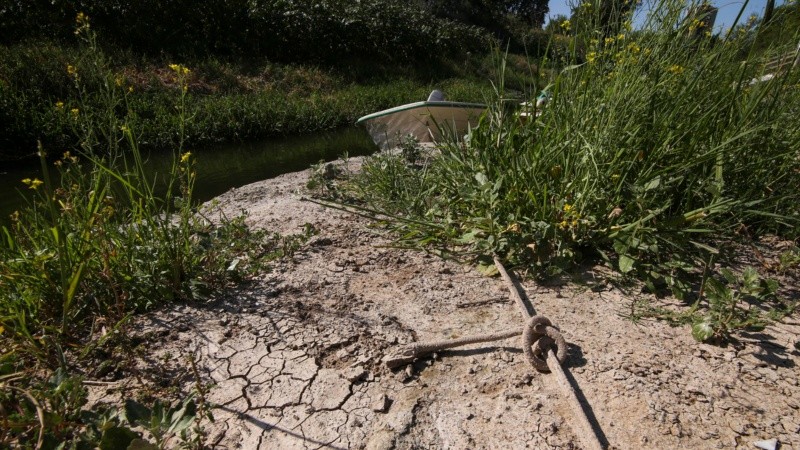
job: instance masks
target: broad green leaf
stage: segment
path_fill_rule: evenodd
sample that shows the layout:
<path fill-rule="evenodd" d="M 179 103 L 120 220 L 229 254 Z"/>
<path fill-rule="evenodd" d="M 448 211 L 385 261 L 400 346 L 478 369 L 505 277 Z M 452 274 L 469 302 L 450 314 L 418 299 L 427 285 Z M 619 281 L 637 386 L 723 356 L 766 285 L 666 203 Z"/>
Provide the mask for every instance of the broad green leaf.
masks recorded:
<path fill-rule="evenodd" d="M 634 259 L 627 255 L 620 255 L 618 264 L 619 268 L 622 273 L 628 273 L 633 269 L 635 261 Z"/>
<path fill-rule="evenodd" d="M 105 431 L 102 436 L 99 448 L 102 450 L 113 450 L 126 449 L 134 439 L 140 438 L 139 435 L 127 428 L 123 427 L 112 427 Z"/>
<path fill-rule="evenodd" d="M 692 327 L 692 335 L 698 342 L 703 342 L 709 339 L 714 336 L 714 331 L 710 324 L 705 321 L 695 323 Z"/>
<path fill-rule="evenodd" d="M 748 267 L 743 270 L 742 277 L 744 291 L 751 294 L 756 294 L 761 291 L 760 278 L 756 270 L 752 267 Z"/>
<path fill-rule="evenodd" d="M 646 183 L 643 190 L 647 191 L 655 189 L 659 187 L 661 183 L 661 178 L 662 177 L 658 176 Z"/>
<path fill-rule="evenodd" d="M 492 277 L 498 274 L 499 272 L 496 266 L 492 263 L 487 264 L 479 263 L 476 267 L 479 272 L 485 276 Z"/>
<path fill-rule="evenodd" d="M 129 399 L 125 401 L 124 412 L 124 417 L 131 425 L 138 425 L 147 426 L 150 421 L 152 413 L 150 409 L 135 400 Z"/>

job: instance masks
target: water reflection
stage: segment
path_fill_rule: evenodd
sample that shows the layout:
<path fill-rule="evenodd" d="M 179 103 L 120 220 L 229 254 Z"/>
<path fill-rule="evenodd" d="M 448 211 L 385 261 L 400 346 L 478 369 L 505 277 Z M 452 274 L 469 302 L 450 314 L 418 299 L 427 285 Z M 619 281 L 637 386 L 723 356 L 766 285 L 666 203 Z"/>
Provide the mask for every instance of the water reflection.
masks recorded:
<path fill-rule="evenodd" d="M 360 156 L 374 152 L 377 148 L 364 130 L 357 128 L 348 128 L 319 134 L 266 140 L 258 142 L 219 145 L 198 149 L 189 149 L 197 158 L 197 179 L 194 196 L 198 201 L 206 201 L 232 188 L 277 176 L 281 174 L 303 170 L 320 160 L 331 161 L 346 153 L 352 156 Z M 7 223 L 9 213 L 24 206 L 25 201 L 19 193 L 28 194 L 20 180 L 27 178 L 41 177 L 39 162 L 35 160 L 21 163 L 6 163 L 0 166 L 0 223 Z M 147 158 L 146 167 L 151 174 L 166 173 L 172 162 L 172 155 L 168 152 L 154 152 Z"/>

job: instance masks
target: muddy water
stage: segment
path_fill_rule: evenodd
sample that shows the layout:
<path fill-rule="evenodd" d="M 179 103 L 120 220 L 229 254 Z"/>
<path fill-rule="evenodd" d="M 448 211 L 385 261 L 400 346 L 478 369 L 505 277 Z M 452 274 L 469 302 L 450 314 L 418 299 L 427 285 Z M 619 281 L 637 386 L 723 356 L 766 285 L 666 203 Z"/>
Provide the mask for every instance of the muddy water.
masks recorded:
<path fill-rule="evenodd" d="M 358 128 L 347 128 L 325 133 L 266 140 L 258 142 L 226 144 L 192 150 L 197 162 L 197 179 L 194 197 L 200 201 L 206 201 L 232 188 L 274 177 L 280 174 L 303 170 L 321 160 L 332 161 L 346 153 L 352 156 L 369 154 L 377 149 L 365 131 Z M 0 223 L 7 223 L 9 213 L 24 207 L 29 191 L 20 181 L 25 178 L 42 178 L 40 165 L 38 159 L 19 163 L 0 163 Z M 171 152 L 152 152 L 147 159 L 146 168 L 154 175 L 167 171 L 172 161 Z"/>

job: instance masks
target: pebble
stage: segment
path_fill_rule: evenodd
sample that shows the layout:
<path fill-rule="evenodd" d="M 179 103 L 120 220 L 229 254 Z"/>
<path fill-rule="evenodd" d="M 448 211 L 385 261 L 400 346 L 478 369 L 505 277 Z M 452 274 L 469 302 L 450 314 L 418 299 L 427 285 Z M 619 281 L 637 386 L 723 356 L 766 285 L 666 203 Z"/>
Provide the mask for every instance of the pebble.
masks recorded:
<path fill-rule="evenodd" d="M 766 440 L 762 440 L 754 442 L 753 445 L 761 449 L 766 450 L 776 450 L 778 444 L 778 440 L 774 438 L 772 439 Z"/>
<path fill-rule="evenodd" d="M 381 394 L 371 405 L 371 409 L 376 412 L 383 413 L 387 412 L 391 405 L 392 401 L 386 394 Z"/>

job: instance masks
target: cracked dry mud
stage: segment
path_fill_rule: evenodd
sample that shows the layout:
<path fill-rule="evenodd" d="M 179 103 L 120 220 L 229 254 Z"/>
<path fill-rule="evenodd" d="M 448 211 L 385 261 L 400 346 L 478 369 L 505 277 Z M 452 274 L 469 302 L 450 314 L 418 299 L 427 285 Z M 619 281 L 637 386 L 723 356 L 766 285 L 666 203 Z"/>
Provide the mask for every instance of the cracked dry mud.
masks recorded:
<path fill-rule="evenodd" d="M 485 278 L 473 269 L 423 253 L 387 248 L 391 238 L 364 220 L 299 199 L 307 174 L 297 173 L 249 185 L 220 196 L 218 206 L 230 214 L 246 208 L 253 226 L 295 234 L 311 222 L 320 232 L 292 258 L 275 264 L 271 272 L 228 294 L 211 306 L 180 306 L 138 318 L 139 330 L 171 337 L 165 342 L 151 343 L 149 360 L 167 360 L 179 368 L 179 354 L 195 353 L 203 376 L 214 383 L 207 400 L 216 404 L 215 423 L 205 424 L 212 447 L 233 449 L 388 448 L 583 448 L 571 411 L 552 375 L 535 372 L 525 360 L 517 338 L 451 350 L 417 361 L 411 370 L 390 371 L 379 362 L 387 349 L 399 343 L 457 337 L 521 327 L 523 321 L 500 278 Z M 589 289 L 584 285 L 539 286 L 524 282 L 535 309 L 559 326 L 570 345 L 567 367 L 583 394 L 610 448 L 754 448 L 752 442 L 777 437 L 783 449 L 800 449 L 800 355 L 795 347 L 800 326 L 795 316 L 758 334 L 745 334 L 738 344 L 724 348 L 693 342 L 688 329 L 650 320 L 636 325 L 624 317 L 633 300 L 613 288 Z"/>

